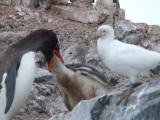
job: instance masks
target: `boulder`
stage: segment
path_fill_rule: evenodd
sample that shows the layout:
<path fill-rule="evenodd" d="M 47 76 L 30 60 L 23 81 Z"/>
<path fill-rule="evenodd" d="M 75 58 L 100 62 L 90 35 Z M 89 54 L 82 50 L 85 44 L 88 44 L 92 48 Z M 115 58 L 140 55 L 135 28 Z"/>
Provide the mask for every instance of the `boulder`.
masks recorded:
<path fill-rule="evenodd" d="M 155 120 L 159 120 L 160 116 L 160 98 L 159 93 L 160 95 L 160 91 L 159 84 L 160 86 L 160 81 L 156 79 L 152 81 L 144 84 L 135 89 L 128 99 L 124 99 L 120 104 L 118 104 L 119 96 L 121 93 L 118 91 L 114 91 L 114 92 L 107 95 L 105 95 L 101 97 L 94 98 L 90 100 L 81 101 L 71 112 L 66 113 L 62 113 L 58 115 L 53 116 L 50 120 L 109 120 Z"/>
<path fill-rule="evenodd" d="M 104 22 L 109 14 L 109 13 L 107 10 L 105 13 L 99 12 L 93 9 L 89 9 L 87 10 L 82 8 L 78 8 L 69 6 L 52 6 L 52 10 L 53 12 L 51 13 L 55 14 L 56 13 L 62 16 L 63 18 L 76 21 L 88 24 L 94 23 L 99 24 Z"/>
<path fill-rule="evenodd" d="M 7 6 L 11 5 L 12 1 L 13 0 L 0 0 L 0 5 L 7 5 Z"/>

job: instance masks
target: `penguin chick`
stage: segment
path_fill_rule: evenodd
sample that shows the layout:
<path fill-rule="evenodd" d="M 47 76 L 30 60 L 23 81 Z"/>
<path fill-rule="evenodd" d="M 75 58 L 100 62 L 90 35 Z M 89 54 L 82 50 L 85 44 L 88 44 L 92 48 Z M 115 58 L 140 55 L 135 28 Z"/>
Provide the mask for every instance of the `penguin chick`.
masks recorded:
<path fill-rule="evenodd" d="M 54 59 L 53 63 L 55 68 L 53 71 L 53 74 L 54 72 L 58 84 L 62 90 L 63 92 L 64 98 L 64 102 L 68 110 L 72 110 L 74 106 L 82 100 L 86 100 L 97 96 L 105 94 L 109 91 L 110 87 L 108 83 L 106 83 L 106 79 L 104 75 L 99 72 L 95 69 L 86 65 L 80 64 L 73 64 L 67 65 L 67 67 L 56 57 L 52 58 Z"/>

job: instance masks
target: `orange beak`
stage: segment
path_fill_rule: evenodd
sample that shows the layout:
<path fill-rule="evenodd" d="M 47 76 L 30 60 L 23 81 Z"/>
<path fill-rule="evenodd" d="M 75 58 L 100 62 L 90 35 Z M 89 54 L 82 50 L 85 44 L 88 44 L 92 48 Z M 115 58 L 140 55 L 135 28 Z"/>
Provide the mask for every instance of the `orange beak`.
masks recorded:
<path fill-rule="evenodd" d="M 59 51 L 60 50 L 53 50 L 53 55 L 51 59 L 48 64 L 48 70 L 51 71 L 54 67 L 53 63 L 52 62 L 53 57 L 54 59 L 54 55 L 55 55 L 60 59 L 62 63 L 64 63 L 63 59 Z"/>

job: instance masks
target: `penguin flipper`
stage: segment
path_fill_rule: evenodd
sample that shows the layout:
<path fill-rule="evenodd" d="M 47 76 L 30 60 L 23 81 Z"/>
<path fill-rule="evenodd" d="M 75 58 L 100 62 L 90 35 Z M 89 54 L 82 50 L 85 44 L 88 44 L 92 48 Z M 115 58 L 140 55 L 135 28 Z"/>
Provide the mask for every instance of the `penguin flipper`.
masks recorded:
<path fill-rule="evenodd" d="M 20 61 L 17 62 L 17 63 L 12 66 L 11 67 L 7 74 L 6 79 L 5 77 L 6 92 L 6 103 L 5 114 L 8 112 L 13 102 L 15 92 L 15 88 L 16 82 L 17 73 L 20 63 Z"/>

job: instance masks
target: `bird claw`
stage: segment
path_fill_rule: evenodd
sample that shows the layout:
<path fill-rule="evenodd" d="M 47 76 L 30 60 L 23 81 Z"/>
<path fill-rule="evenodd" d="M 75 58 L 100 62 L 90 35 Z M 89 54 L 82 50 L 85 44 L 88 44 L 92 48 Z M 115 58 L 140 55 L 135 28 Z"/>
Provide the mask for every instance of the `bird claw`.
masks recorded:
<path fill-rule="evenodd" d="M 133 89 L 137 87 L 143 83 L 140 82 L 139 82 L 132 84 L 132 86 L 128 89 L 130 90 L 126 90 L 122 93 L 118 95 L 120 98 L 117 103 L 118 106 L 120 103 L 122 103 L 123 100 L 125 100 L 125 103 L 124 104 L 126 105 L 128 101 L 129 96 L 133 93 Z"/>
<path fill-rule="evenodd" d="M 119 105 L 121 102 L 122 104 L 123 99 L 125 102 L 124 104 L 126 105 L 128 101 L 129 96 L 130 96 L 133 91 L 133 89 L 131 88 L 128 90 L 126 90 L 122 93 L 118 95 L 119 99 L 116 104 Z"/>

